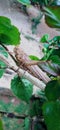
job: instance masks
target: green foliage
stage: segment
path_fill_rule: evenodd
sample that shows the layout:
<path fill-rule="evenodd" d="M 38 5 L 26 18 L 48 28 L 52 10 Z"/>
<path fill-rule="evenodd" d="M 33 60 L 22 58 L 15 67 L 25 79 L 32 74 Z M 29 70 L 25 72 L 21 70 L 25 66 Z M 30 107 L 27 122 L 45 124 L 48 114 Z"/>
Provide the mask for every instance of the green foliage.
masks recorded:
<path fill-rule="evenodd" d="M 45 6 L 49 5 L 52 1 L 53 0 L 32 0 L 32 2 L 36 4 L 37 3 L 41 4 L 39 5 L 41 6 Z"/>
<path fill-rule="evenodd" d="M 6 65 L 1 59 L 0 62 L 0 79 L 2 77 L 5 71 L 5 69 L 3 69 L 7 66 Z"/>
<path fill-rule="evenodd" d="M 37 56 L 31 55 L 28 57 L 32 60 L 36 60 L 36 61 L 40 60 Z"/>
<path fill-rule="evenodd" d="M 11 23 L 10 19 L 6 17 L 2 16 L 0 16 L 0 45 L 2 43 L 6 45 L 16 45 L 20 44 L 20 34 L 18 29 L 13 25 Z"/>
<path fill-rule="evenodd" d="M 39 64 L 39 68 L 40 67 L 49 74 L 55 76 L 60 75 L 60 36 L 56 36 L 54 37 L 50 40 L 46 40 L 41 42 L 45 43 L 42 45 L 44 46 L 43 51 L 44 55 L 42 59 L 40 60 L 45 61 L 43 63 Z M 42 38 L 44 40 L 44 38 L 45 34 Z"/>
<path fill-rule="evenodd" d="M 21 100 L 19 105 L 18 103 L 18 105 L 14 107 L 14 111 L 19 113 L 21 115 L 25 115 L 23 114 L 27 115 L 28 114 L 29 106 L 29 105 L 24 102 L 21 102 Z"/>
<path fill-rule="evenodd" d="M 3 130 L 3 124 L 1 118 L 0 119 L 0 130 Z"/>
<path fill-rule="evenodd" d="M 2 77 L 5 71 L 3 70 L 5 69 L 0 69 L 0 79 Z"/>
<path fill-rule="evenodd" d="M 43 113 L 46 125 L 47 125 L 47 129 L 50 130 L 54 130 L 52 129 L 56 130 L 60 130 L 60 101 L 54 101 L 56 102 L 50 101 L 52 102 L 46 102 L 43 106 Z"/>
<path fill-rule="evenodd" d="M 47 7 L 43 10 L 46 12 L 45 15 L 45 21 L 47 24 L 49 26 L 53 28 L 60 28 L 60 14 L 59 16 L 60 9 L 60 5 L 59 7 L 55 6 L 51 6 Z"/>
<path fill-rule="evenodd" d="M 45 99 L 41 98 L 42 99 L 38 98 L 37 97 L 34 101 L 34 97 L 31 102 L 31 104 L 29 114 L 31 117 L 38 116 L 42 116 L 42 106 L 45 101 Z"/>
<path fill-rule="evenodd" d="M 24 121 L 24 130 L 29 130 L 30 128 L 30 120 L 27 116 Z"/>
<path fill-rule="evenodd" d="M 58 98 L 59 100 L 60 94 L 60 80 L 53 80 L 49 82 L 48 82 L 45 89 L 45 94 L 48 99 L 48 100 L 53 101 L 57 100 Z"/>
<path fill-rule="evenodd" d="M 44 43 L 48 42 L 49 36 L 49 34 L 47 34 L 43 35 L 43 36 L 40 40 L 40 42 Z"/>
<path fill-rule="evenodd" d="M 0 54 L 2 54 L 6 57 L 8 58 L 8 53 L 0 44 Z"/>
<path fill-rule="evenodd" d="M 30 0 L 16 0 L 19 2 L 23 4 L 24 5 L 28 5 L 26 6 L 30 5 Z"/>
<path fill-rule="evenodd" d="M 49 5 L 54 6 L 60 6 L 60 0 L 53 0 L 51 4 Z"/>
<path fill-rule="evenodd" d="M 15 130 L 23 130 L 23 121 L 19 121 L 18 119 L 14 119 L 13 117 L 13 119 L 6 117 L 8 116 L 3 116 L 2 119 L 4 127 L 4 130 L 9 130 L 7 129 L 12 130 L 14 129 Z M 7 103 L 1 100 L 0 101 L 0 111 L 12 112 L 18 115 L 20 114 L 20 115 L 22 114 L 20 111 L 25 111 L 23 112 L 24 115 L 25 113 L 25 112 L 26 111 L 22 110 L 21 110 L 21 106 L 22 104 L 21 103 L 17 104 L 15 104 L 10 101 Z M 24 108 L 26 104 L 22 103 L 24 104 L 23 109 L 25 109 Z M 11 99 L 9 99 L 10 97 L 7 99 L 12 100 L 12 96 Z M 20 109 L 20 110 L 19 112 L 19 107 Z"/>
<path fill-rule="evenodd" d="M 27 80 L 28 79 L 21 78 L 17 76 L 15 76 L 13 80 L 12 78 L 11 85 L 11 89 L 14 94 L 20 99 L 26 101 L 28 103 L 32 95 L 33 91 L 33 87 L 32 83 Z"/>
<path fill-rule="evenodd" d="M 27 0 L 16 0 L 19 2 L 23 4 L 24 5 L 34 4 L 32 5 L 37 4 L 39 4 L 41 6 L 49 6 L 47 5 L 55 6 L 59 6 L 60 5 L 60 1 L 58 0 L 31 0 L 33 1 Z"/>
<path fill-rule="evenodd" d="M 54 55 L 50 57 L 51 61 L 56 64 L 60 65 L 60 57 L 56 55 Z"/>
<path fill-rule="evenodd" d="M 38 66 L 48 74 L 51 79 L 51 81 L 47 83 L 44 92 L 39 92 L 39 94 L 33 95 L 33 86 L 31 82 L 26 79 L 22 77 L 16 76 L 11 80 L 11 89 L 15 96 L 19 98 L 23 102 L 18 106 L 14 106 L 14 112 L 17 112 L 17 109 L 20 115 L 22 114 L 28 116 L 24 118 L 23 126 L 22 130 L 29 130 L 31 126 L 31 121 L 33 120 L 32 124 L 34 129 L 35 130 L 41 130 L 39 129 L 46 130 L 60 130 L 60 36 L 55 36 L 53 39 L 49 40 L 49 35 L 47 34 L 45 34 L 40 40 L 44 45 L 43 51 L 44 55 L 42 59 L 41 60 L 42 61 Z M 19 31 L 16 27 L 12 25 L 10 19 L 3 16 L 0 16 L 0 44 L 1 42 L 0 49 L 0 53 L 4 55 L 6 57 L 8 57 L 8 53 L 6 51 L 2 46 L 2 44 L 9 45 L 19 45 L 20 41 L 20 35 Z M 39 4 L 37 3 L 39 3 L 43 13 L 45 13 L 45 21 L 49 27 L 56 28 L 60 29 L 60 16 L 59 14 L 60 10 L 60 6 L 47 6 L 50 5 L 58 5 L 58 1 L 42 0 L 33 0 L 32 2 Z M 5 72 L 6 64 L 2 61 L 0 59 L 0 76 L 1 78 L 4 72 Z M 31 1 L 27 0 L 17 0 L 20 2 L 25 5 L 29 5 Z M 33 60 L 40 60 L 37 56 L 30 55 L 30 58 Z M 31 21 L 35 21 L 34 27 L 40 22 L 38 18 Z M 7 111 L 7 106 L 9 109 L 10 103 L 8 106 L 4 105 L 4 107 Z M 2 127 L 2 122 L 1 124 L 1 129 Z M 11 106 L 12 107 L 13 107 L 13 103 Z M 47 125 L 47 129 L 46 127 Z"/>

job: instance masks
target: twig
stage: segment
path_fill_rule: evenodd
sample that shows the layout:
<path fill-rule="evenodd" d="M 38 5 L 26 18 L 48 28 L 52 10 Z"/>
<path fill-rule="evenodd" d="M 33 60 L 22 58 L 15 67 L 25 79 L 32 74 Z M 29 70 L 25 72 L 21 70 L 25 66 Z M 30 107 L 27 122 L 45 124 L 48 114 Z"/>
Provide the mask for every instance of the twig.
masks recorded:
<path fill-rule="evenodd" d="M 27 116 L 23 116 L 22 114 L 22 116 L 14 114 L 15 113 L 10 113 L 9 111 L 9 113 L 4 111 L 0 111 L 1 116 L 6 116 L 10 118 L 15 118 L 24 120 Z"/>

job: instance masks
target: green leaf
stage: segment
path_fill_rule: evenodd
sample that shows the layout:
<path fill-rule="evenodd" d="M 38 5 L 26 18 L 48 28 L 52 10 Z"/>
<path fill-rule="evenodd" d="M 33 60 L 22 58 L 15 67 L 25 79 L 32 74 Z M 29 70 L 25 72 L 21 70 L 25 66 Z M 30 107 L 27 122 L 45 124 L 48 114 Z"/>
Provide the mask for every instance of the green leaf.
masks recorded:
<path fill-rule="evenodd" d="M 18 28 L 17 30 L 17 26 L 16 28 L 13 24 L 12 26 L 10 19 L 6 17 L 2 16 L 0 16 L 0 43 L 2 43 L 8 45 L 18 45 L 20 42 L 20 34 Z"/>
<path fill-rule="evenodd" d="M 37 56 L 31 55 L 28 57 L 32 60 L 36 60 L 36 61 L 40 60 Z"/>
<path fill-rule="evenodd" d="M 60 81 L 58 80 L 53 80 L 49 82 L 48 82 L 45 89 L 45 94 L 49 101 L 50 100 L 54 101 L 57 100 L 60 96 Z"/>
<path fill-rule="evenodd" d="M 60 10 L 60 6 L 49 6 L 46 8 L 44 8 L 45 13 L 46 11 L 45 16 L 45 21 L 47 24 L 49 26 L 53 28 L 60 28 L 60 13 L 59 15 Z"/>
<path fill-rule="evenodd" d="M 5 71 L 6 70 L 2 68 L 7 66 L 6 65 L 3 61 L 0 60 L 0 67 L 3 69 L 0 69 L 0 79 L 2 77 Z"/>
<path fill-rule="evenodd" d="M 53 0 L 51 4 L 49 5 L 52 6 L 60 6 L 60 0 Z"/>
<path fill-rule="evenodd" d="M 0 54 L 2 54 L 6 57 L 8 58 L 8 53 L 1 45 L 0 48 Z"/>
<path fill-rule="evenodd" d="M 19 2 L 23 4 L 24 5 L 30 5 L 30 0 L 16 0 Z"/>
<path fill-rule="evenodd" d="M 52 55 L 58 55 L 60 58 L 60 48 L 58 49 L 53 50 Z"/>
<path fill-rule="evenodd" d="M 2 77 L 5 71 L 4 69 L 0 69 L 0 79 Z"/>
<path fill-rule="evenodd" d="M 60 65 L 60 59 L 58 55 L 54 55 L 50 57 L 50 58 L 53 64 L 54 63 Z"/>
<path fill-rule="evenodd" d="M 50 130 L 60 130 L 60 101 L 55 101 L 57 102 L 46 102 L 43 106 L 43 113 L 46 125 L 47 125 L 47 129 Z"/>
<path fill-rule="evenodd" d="M 59 48 L 60 46 L 60 36 L 56 36 L 54 37 L 50 40 L 49 40 L 52 44 L 53 45 L 55 46 L 56 44 Z"/>
<path fill-rule="evenodd" d="M 0 121 L 0 130 L 3 130 L 3 124 L 1 118 Z"/>
<path fill-rule="evenodd" d="M 49 34 L 47 34 L 43 35 L 43 36 L 40 40 L 40 42 L 45 43 L 47 42 L 49 38 Z"/>
<path fill-rule="evenodd" d="M 30 117 L 39 116 L 43 115 L 42 114 L 42 106 L 45 101 L 43 98 L 40 98 L 40 100 L 38 99 L 37 98 L 34 102 L 34 99 L 32 99 L 30 109 L 29 113 Z"/>
<path fill-rule="evenodd" d="M 27 116 L 24 121 L 24 130 L 29 130 L 30 126 L 30 120 Z"/>
<path fill-rule="evenodd" d="M 31 82 L 24 78 L 21 78 L 17 76 L 15 76 L 13 80 L 12 78 L 11 85 L 11 89 L 14 94 L 20 99 L 27 102 L 28 103 L 32 95 L 33 90 L 33 86 Z"/>
<path fill-rule="evenodd" d="M 4 61 L 0 60 L 0 67 L 6 67 L 6 63 L 5 65 Z"/>

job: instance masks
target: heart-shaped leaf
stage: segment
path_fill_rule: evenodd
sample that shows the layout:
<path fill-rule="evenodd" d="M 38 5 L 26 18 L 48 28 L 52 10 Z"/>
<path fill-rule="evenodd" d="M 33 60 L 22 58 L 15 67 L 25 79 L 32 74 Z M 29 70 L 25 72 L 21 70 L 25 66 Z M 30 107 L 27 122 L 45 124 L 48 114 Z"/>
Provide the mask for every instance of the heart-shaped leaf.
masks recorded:
<path fill-rule="evenodd" d="M 27 102 L 29 102 L 30 99 L 32 95 L 33 90 L 33 86 L 31 82 L 24 78 L 21 78 L 17 76 L 15 76 L 13 80 L 12 78 L 11 85 L 11 89 L 12 91 L 18 98 Z"/>

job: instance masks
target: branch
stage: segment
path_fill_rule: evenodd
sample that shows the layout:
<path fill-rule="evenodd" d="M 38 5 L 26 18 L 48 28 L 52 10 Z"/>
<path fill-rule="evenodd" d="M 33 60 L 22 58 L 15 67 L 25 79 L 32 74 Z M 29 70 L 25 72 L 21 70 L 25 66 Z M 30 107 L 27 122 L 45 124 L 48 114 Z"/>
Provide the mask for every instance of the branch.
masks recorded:
<path fill-rule="evenodd" d="M 5 49 L 11 57 L 13 60 L 14 62 L 15 60 L 15 64 L 20 68 L 23 68 L 23 71 L 25 69 L 27 71 L 32 75 L 40 80 L 41 80 L 45 83 L 49 82 L 50 80 L 50 79 L 45 72 L 44 72 L 36 65 L 34 65 L 39 63 L 37 62 L 38 63 L 34 62 L 30 64 L 31 61 L 27 55 L 28 54 L 26 54 L 22 51 L 23 50 L 18 47 L 20 46 L 18 46 L 14 48 L 15 58 L 11 53 L 11 51 L 10 53 L 8 49 L 5 45 L 1 44 Z M 45 62 L 44 60 L 43 62 Z M 35 66 L 32 66 L 33 65 Z M 13 69 L 13 68 L 12 67 L 12 69 Z"/>
<path fill-rule="evenodd" d="M 7 117 L 11 118 L 15 118 L 24 120 L 27 116 L 23 116 L 17 115 L 13 113 L 8 112 L 10 113 L 4 111 L 0 111 L 0 113 L 2 116 L 7 115 Z"/>
<path fill-rule="evenodd" d="M 8 59 L 2 55 L 0 55 L 0 60 L 4 61 L 6 65 L 7 65 L 9 69 L 11 69 L 17 74 L 21 77 L 24 76 L 24 78 L 25 78 L 31 82 L 32 82 L 32 84 L 43 90 L 45 87 L 44 83 L 41 82 L 43 81 L 41 81 L 37 78 L 36 78 L 30 74 L 26 71 L 20 68 L 15 65 L 16 66 L 12 66 L 11 62 L 9 63 Z"/>

